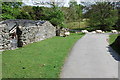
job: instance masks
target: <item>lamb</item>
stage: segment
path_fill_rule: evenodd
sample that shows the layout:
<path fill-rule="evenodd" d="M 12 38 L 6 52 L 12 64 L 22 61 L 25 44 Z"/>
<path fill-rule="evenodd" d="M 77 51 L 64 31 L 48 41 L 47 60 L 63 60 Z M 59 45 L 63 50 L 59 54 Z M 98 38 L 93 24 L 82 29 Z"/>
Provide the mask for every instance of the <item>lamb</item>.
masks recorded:
<path fill-rule="evenodd" d="M 94 31 L 90 32 L 93 33 L 97 33 Z"/>
<path fill-rule="evenodd" d="M 74 33 L 78 34 L 76 33 L 81 33 L 77 31 Z"/>
<path fill-rule="evenodd" d="M 103 33 L 102 30 L 96 30 L 96 33 Z"/>
<path fill-rule="evenodd" d="M 118 33 L 117 30 L 111 30 L 113 34 L 114 33 Z"/>
<path fill-rule="evenodd" d="M 105 33 L 105 31 L 101 32 L 104 33 Z"/>
<path fill-rule="evenodd" d="M 83 30 L 80 32 L 84 33 L 88 33 L 88 31 L 87 30 Z"/>
<path fill-rule="evenodd" d="M 70 32 L 65 32 L 65 36 L 69 36 L 70 34 Z"/>
<path fill-rule="evenodd" d="M 77 33 L 79 32 L 74 32 Z"/>

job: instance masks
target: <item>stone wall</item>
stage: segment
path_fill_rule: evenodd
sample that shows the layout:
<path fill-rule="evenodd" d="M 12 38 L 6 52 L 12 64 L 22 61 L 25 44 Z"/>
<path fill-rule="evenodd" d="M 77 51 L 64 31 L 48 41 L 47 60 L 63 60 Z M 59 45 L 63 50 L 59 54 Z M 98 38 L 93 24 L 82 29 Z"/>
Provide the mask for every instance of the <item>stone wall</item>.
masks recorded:
<path fill-rule="evenodd" d="M 44 24 L 40 26 L 39 24 L 37 27 L 33 24 L 32 23 L 31 27 L 23 27 L 21 28 L 22 32 L 21 39 L 23 43 L 23 45 L 29 44 L 30 43 L 37 42 L 43 40 L 47 38 L 52 38 L 50 37 L 56 36 L 56 31 L 55 27 L 52 26 L 49 22 L 45 22 Z"/>
<path fill-rule="evenodd" d="M 46 21 L 40 21 L 24 20 L 6 20 L 8 21 L 4 21 L 0 22 L 0 39 L 1 37 L 0 42 L 0 49 L 4 48 L 5 49 L 12 49 L 13 47 L 14 46 L 10 43 L 12 42 L 10 35 L 13 32 L 15 32 L 17 36 L 15 40 L 17 40 L 17 46 L 21 47 L 30 43 L 36 42 L 49 38 L 56 36 L 56 29 L 50 22 Z"/>
<path fill-rule="evenodd" d="M 10 49 L 11 46 L 10 45 L 9 32 L 9 31 L 6 26 L 6 24 L 1 24 L 0 27 L 0 49 Z"/>

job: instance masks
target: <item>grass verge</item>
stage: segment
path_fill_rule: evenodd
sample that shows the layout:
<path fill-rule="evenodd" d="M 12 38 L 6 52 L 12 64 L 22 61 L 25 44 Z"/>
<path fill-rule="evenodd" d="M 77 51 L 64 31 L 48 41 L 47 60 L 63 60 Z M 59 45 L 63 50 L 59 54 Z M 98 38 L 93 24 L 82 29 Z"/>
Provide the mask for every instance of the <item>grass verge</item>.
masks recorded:
<path fill-rule="evenodd" d="M 63 66 L 65 58 L 66 58 L 70 50 L 76 41 L 82 37 L 84 35 L 80 33 L 81 34 L 71 34 L 70 36 L 66 37 L 55 37 L 48 39 L 35 43 L 30 44 L 18 49 L 14 50 L 12 50 L 4 51 L 2 55 L 2 77 L 5 78 L 58 78 L 61 70 L 62 65 Z"/>
<path fill-rule="evenodd" d="M 117 46 L 113 44 L 116 39 L 118 36 L 118 34 L 113 34 L 109 36 L 109 41 L 110 45 L 114 50 L 120 54 L 120 50 L 118 46 L 117 48 Z"/>
<path fill-rule="evenodd" d="M 88 26 L 86 21 L 82 21 L 80 22 L 72 22 L 66 23 L 66 26 L 71 29 L 77 29 L 84 28 Z"/>
<path fill-rule="evenodd" d="M 2 55 L 0 50 L 0 80 L 2 79 Z"/>
<path fill-rule="evenodd" d="M 109 40 L 110 45 L 115 41 L 118 35 L 119 34 L 113 34 L 108 37 L 110 37 Z"/>

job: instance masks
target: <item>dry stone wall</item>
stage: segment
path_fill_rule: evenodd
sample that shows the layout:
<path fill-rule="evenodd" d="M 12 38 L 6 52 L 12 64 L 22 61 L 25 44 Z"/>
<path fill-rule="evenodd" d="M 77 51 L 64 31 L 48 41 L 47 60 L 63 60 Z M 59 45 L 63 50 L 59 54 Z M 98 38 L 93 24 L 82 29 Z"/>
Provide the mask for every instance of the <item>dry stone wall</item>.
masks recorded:
<path fill-rule="evenodd" d="M 56 28 L 52 26 L 49 22 L 47 22 L 42 25 L 40 26 L 39 24 L 37 27 L 33 24 L 32 23 L 31 27 L 23 27 L 21 28 L 22 32 L 21 39 L 24 45 L 31 43 L 36 42 L 43 40 L 47 38 L 52 38 L 50 37 L 56 36 Z"/>
<path fill-rule="evenodd" d="M 10 49 L 11 46 L 10 43 L 9 31 L 6 27 L 6 24 L 2 24 L 1 26 L 0 24 L 0 49 Z"/>
<path fill-rule="evenodd" d="M 15 43 L 15 45 L 21 47 L 30 43 L 36 42 L 49 38 L 56 36 L 56 28 L 48 21 L 40 21 L 24 20 L 8 20 L 0 22 L 0 49 L 10 49 L 14 48 L 12 44 L 13 43 Z M 15 40 L 11 39 L 10 33 L 11 35 L 12 33 L 16 33 L 17 38 L 16 36 Z M 17 42 L 16 43 L 12 41 L 14 41 L 17 40 Z"/>

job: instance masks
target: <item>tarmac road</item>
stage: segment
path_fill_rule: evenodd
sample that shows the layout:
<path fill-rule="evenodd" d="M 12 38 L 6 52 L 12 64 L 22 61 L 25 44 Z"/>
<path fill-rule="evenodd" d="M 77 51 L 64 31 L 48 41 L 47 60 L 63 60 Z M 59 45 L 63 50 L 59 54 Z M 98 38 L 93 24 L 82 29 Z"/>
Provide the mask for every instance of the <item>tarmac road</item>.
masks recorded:
<path fill-rule="evenodd" d="M 108 34 L 91 34 L 89 33 L 87 34 L 79 40 L 77 42 L 72 49 L 70 54 L 67 60 L 66 60 L 61 73 L 60 76 L 62 78 L 118 78 L 118 61 L 120 61 L 120 59 L 118 58 L 120 58 L 114 50 L 107 45 L 109 45 L 108 40 Z"/>

